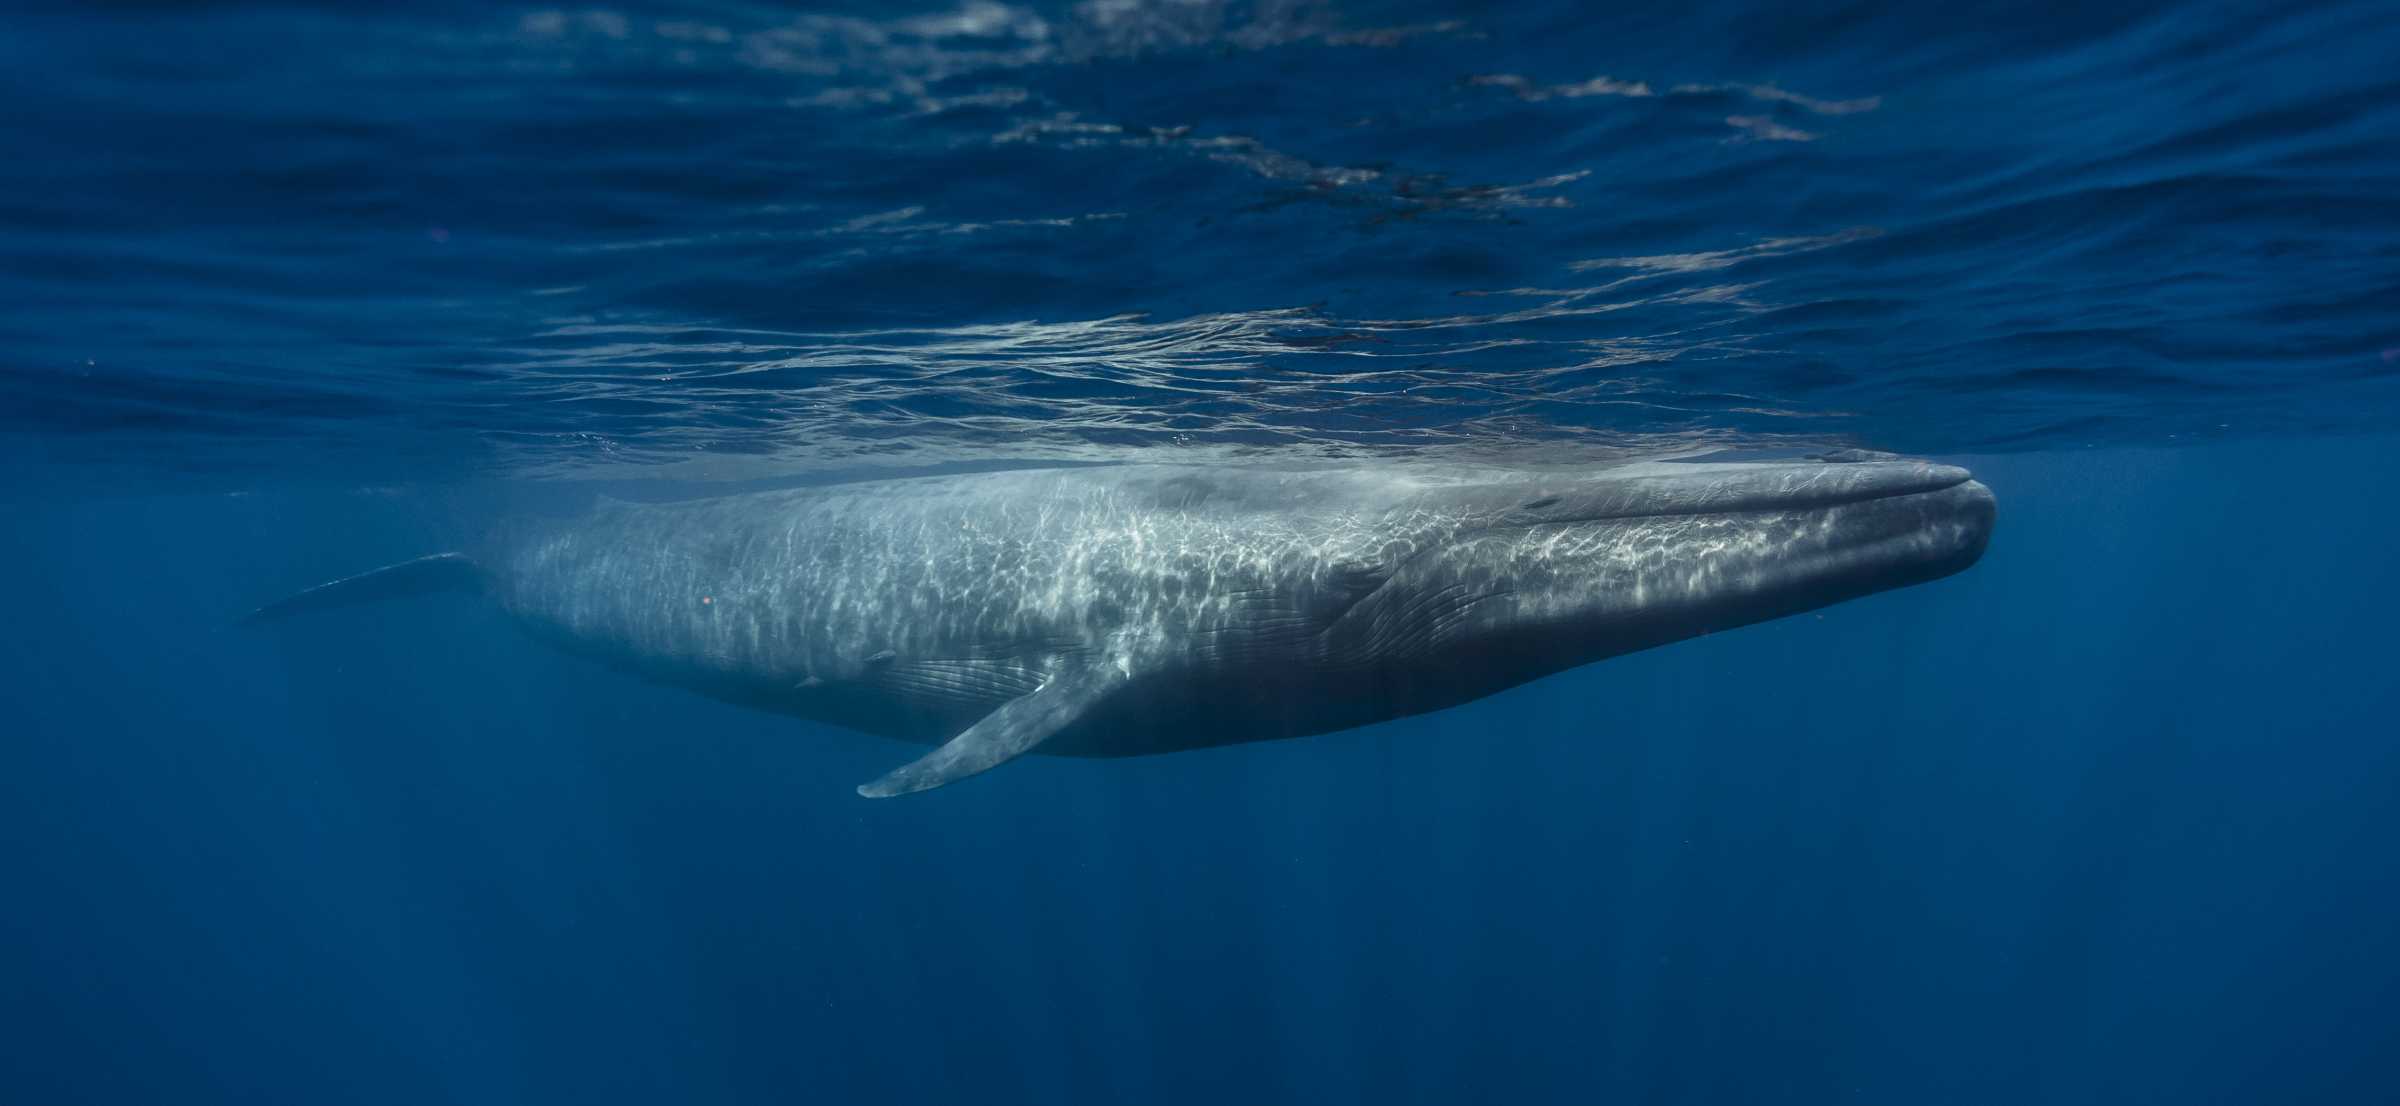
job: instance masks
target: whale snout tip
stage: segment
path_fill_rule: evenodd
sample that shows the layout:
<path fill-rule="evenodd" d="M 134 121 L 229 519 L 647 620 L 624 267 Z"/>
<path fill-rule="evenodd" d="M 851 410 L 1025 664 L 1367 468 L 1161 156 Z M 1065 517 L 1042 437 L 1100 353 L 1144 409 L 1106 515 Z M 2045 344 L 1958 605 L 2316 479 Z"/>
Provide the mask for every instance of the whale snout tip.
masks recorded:
<path fill-rule="evenodd" d="M 1962 569 L 1977 562 L 1987 547 L 1996 522 L 1997 506 L 1996 497 L 1989 487 L 1969 477 L 1939 493 L 1950 501 L 1950 516 L 1955 522 L 1957 536 L 1956 547 L 1957 567 Z M 1959 468 L 1962 475 L 1967 471 Z"/>

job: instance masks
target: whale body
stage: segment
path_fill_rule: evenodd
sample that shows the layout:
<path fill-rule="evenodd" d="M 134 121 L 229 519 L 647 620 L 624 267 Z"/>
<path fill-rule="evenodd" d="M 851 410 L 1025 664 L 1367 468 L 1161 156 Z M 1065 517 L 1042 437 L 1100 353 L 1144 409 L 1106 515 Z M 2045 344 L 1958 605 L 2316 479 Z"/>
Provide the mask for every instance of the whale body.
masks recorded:
<path fill-rule="evenodd" d="M 899 479 L 651 504 L 606 502 L 578 520 L 527 528 L 474 551 L 443 553 L 321 585 L 255 611 L 249 620 L 451 588 L 479 589 L 554 642 L 636 673 L 742 704 L 937 747 L 858 791 L 875 798 L 939 787 L 1027 753 L 1115 757 L 1318 734 L 1450 707 L 1589 662 L 1937 578 L 1970 566 L 1983 552 L 1995 518 L 1993 495 L 1960 467 L 1879 457 L 1871 460 L 1631 464 L 1577 471 L 1450 465 L 1327 467 L 1126 465 Z"/>

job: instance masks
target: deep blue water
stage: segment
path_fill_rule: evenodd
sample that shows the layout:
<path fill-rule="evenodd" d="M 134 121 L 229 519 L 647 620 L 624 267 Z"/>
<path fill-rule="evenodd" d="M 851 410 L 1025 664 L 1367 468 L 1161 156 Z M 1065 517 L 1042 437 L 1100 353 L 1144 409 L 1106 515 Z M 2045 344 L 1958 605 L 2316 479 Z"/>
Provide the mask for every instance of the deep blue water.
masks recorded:
<path fill-rule="evenodd" d="M 2126 5 L 1384 4 L 1099 0 L 1076 6 L 42 6 L 10 16 L 0 62 L 0 576 L 14 583 L 0 626 L 0 1100 L 32 1102 L 2381 1102 L 2400 1096 L 2400 746 L 2395 745 L 2400 353 L 2400 15 L 2390 4 Z M 1899 450 L 1969 464 L 2002 503 L 1990 554 L 1962 576 L 1581 669 L 1451 712 L 1310 740 L 1105 763 L 1033 759 L 956 788 L 879 804 L 850 792 L 914 751 L 639 683 L 544 648 L 468 598 L 364 609 L 260 634 L 231 617 L 293 587 L 455 544 L 500 517 L 609 493 L 653 497 L 963 465 L 1397 455 L 1561 461 L 1836 446 Z"/>

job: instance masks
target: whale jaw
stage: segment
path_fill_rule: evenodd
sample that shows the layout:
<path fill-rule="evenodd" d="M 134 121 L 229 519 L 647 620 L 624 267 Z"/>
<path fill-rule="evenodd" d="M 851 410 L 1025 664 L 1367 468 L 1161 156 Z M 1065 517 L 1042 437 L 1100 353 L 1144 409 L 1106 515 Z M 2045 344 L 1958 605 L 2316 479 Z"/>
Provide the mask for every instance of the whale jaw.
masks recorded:
<path fill-rule="evenodd" d="M 1382 681 L 1404 700 L 1403 713 L 1439 709 L 1582 664 L 1940 578 L 1974 565 L 1987 546 L 1997 512 L 1991 491 L 1956 467 L 1895 461 L 1825 478 L 1830 465 L 1746 466 L 1729 473 L 1691 464 L 1691 472 L 1639 477 L 1641 488 L 1588 488 L 1580 510 L 1568 495 L 1545 507 L 1585 516 L 1505 520 L 1413 558 L 1328 633 L 1328 663 L 1339 668 L 1379 668 L 1398 673 Z"/>

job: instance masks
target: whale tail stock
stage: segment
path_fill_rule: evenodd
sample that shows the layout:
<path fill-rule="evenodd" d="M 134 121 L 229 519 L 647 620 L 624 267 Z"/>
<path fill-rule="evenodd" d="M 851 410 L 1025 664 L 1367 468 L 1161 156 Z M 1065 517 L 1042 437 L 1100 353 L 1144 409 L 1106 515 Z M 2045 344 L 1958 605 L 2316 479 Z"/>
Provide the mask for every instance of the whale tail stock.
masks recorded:
<path fill-rule="evenodd" d="M 314 586 L 258 608 L 239 618 L 240 625 L 255 625 L 274 622 L 293 615 L 391 599 L 408 598 L 449 591 L 480 590 L 486 578 L 481 566 L 462 553 L 444 552 L 394 564 Z"/>

